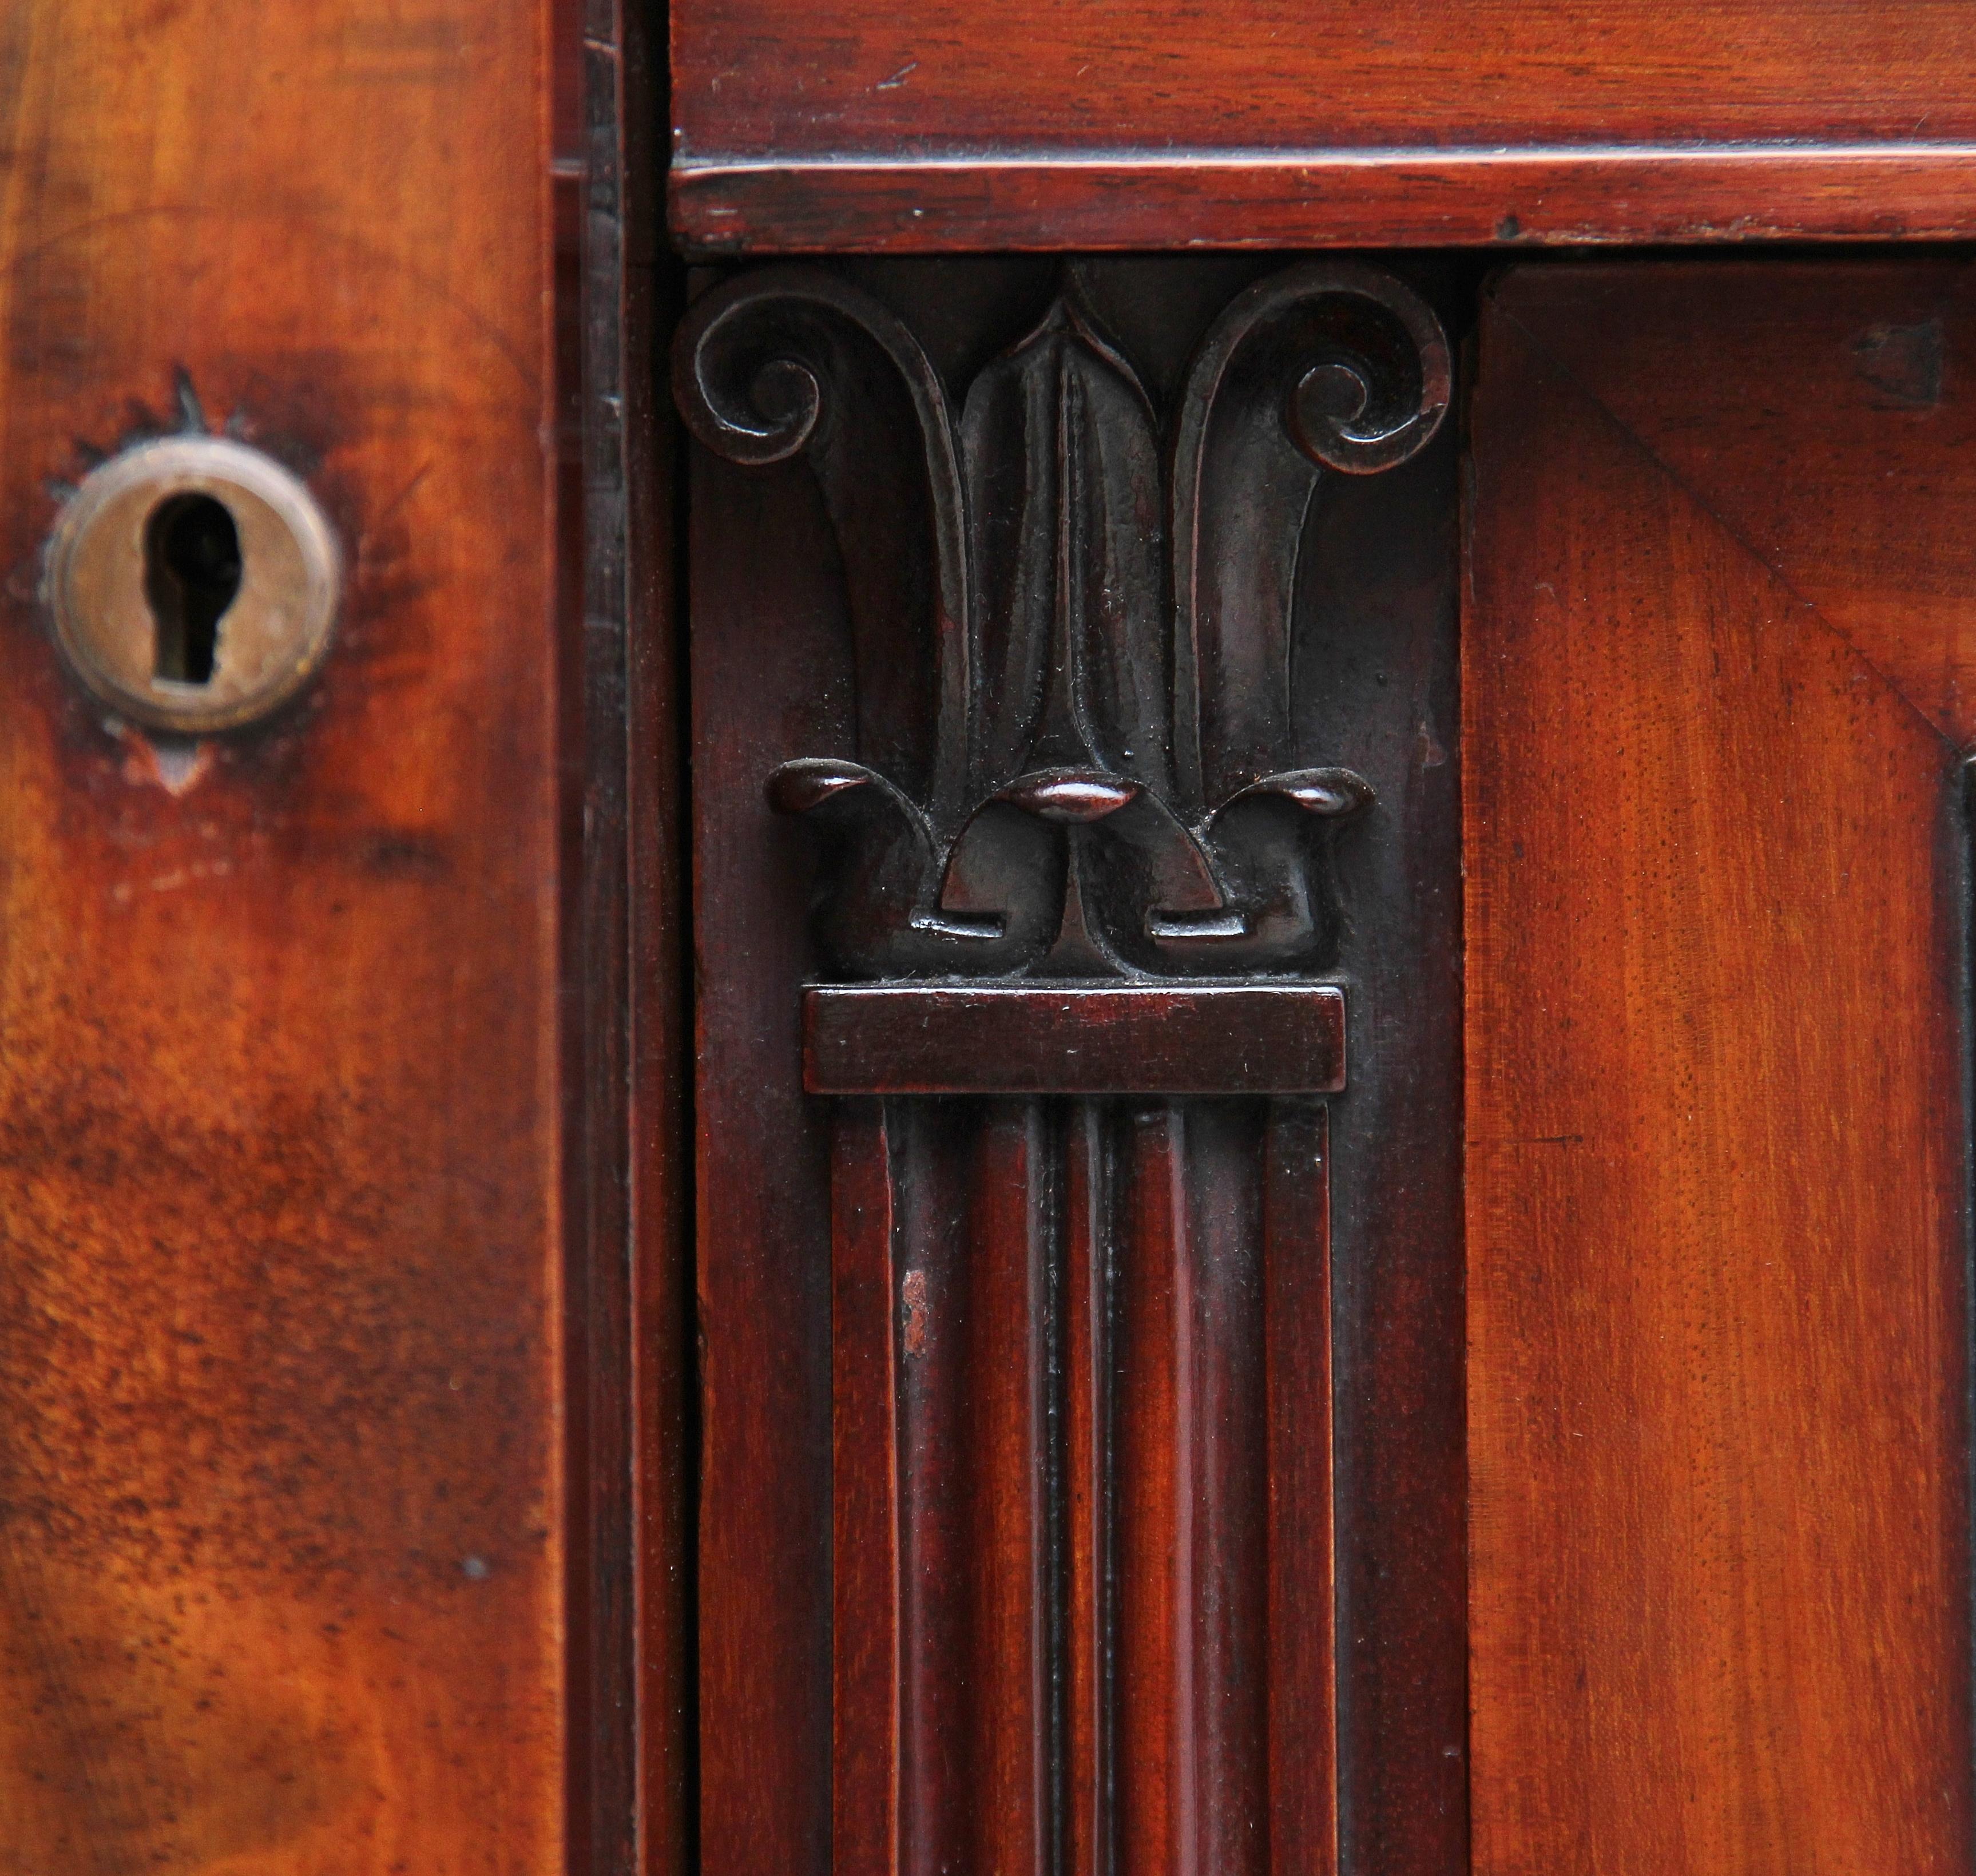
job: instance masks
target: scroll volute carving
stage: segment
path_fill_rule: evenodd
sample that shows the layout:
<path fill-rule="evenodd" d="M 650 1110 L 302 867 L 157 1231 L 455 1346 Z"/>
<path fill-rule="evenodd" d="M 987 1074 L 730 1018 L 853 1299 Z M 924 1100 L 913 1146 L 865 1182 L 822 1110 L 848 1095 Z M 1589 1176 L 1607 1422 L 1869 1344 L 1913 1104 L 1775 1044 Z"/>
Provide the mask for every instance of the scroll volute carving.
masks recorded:
<path fill-rule="evenodd" d="M 787 763 L 769 782 L 776 807 L 809 816 L 836 844 L 818 937 L 846 977 L 1163 977 L 1312 971 L 1329 961 L 1335 927 L 1328 855 L 1331 829 L 1370 801 L 1367 785 L 1345 769 L 1292 767 L 1293 591 L 1310 504 L 1327 473 L 1372 473 L 1405 460 L 1434 435 L 1448 402 L 1448 351 L 1433 315 L 1398 282 L 1363 267 L 1319 262 L 1289 268 L 1238 296 L 1202 340 L 1165 427 L 1130 364 L 1099 328 L 1071 269 L 1044 319 L 970 384 L 958 415 L 921 347 L 881 303 L 821 269 L 779 269 L 743 275 L 698 302 L 678 337 L 676 391 L 689 426 L 707 447 L 743 464 L 808 457 L 840 540 L 857 650 L 858 759 L 811 758 Z"/>

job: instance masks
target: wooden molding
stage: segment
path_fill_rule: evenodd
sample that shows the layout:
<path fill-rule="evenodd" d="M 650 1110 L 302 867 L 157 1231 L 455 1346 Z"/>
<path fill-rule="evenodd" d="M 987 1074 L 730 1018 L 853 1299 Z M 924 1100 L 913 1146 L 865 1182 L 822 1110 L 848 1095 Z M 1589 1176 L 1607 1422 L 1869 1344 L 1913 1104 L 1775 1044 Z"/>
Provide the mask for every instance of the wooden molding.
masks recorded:
<path fill-rule="evenodd" d="M 963 252 L 982 249 L 1102 250 L 1619 244 L 1968 239 L 1976 232 L 1976 143 L 1918 141 L 1230 150 L 1210 149 L 1118 153 L 1048 151 L 891 157 L 857 153 L 784 158 L 681 157 L 670 174 L 670 226 L 684 249 L 703 255 Z"/>

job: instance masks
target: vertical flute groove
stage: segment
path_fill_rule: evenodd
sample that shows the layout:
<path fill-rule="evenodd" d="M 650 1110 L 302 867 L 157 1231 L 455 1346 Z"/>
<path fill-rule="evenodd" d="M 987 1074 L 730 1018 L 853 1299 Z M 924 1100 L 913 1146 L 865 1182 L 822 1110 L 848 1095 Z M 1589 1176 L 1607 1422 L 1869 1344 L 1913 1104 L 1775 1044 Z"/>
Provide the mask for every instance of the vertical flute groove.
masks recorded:
<path fill-rule="evenodd" d="M 1269 1529 L 1269 1622 L 1273 1640 L 1269 1741 L 1270 1819 L 1274 1846 L 1286 1863 L 1319 1876 L 1335 1876 L 1339 1858 L 1337 1792 L 1336 1579 L 1333 1482 L 1328 1113 L 1321 1103 L 1273 1102 L 1265 1151 L 1266 1336 L 1269 1403 L 1268 1461 L 1273 1485 Z"/>
<path fill-rule="evenodd" d="M 893 1313 L 894 1227 L 893 1159 L 883 1104 L 876 1100 L 844 1103 L 835 1120 L 832 1167 L 833 1517 L 833 1867 L 845 1876 L 895 1876 L 899 1852 L 901 1646 L 897 1406 Z"/>
<path fill-rule="evenodd" d="M 896 1672 L 898 1792 L 866 1775 L 861 1801 L 894 1805 L 901 1876 L 1008 1871 L 1044 1876 L 1337 1876 L 1329 1219 L 1325 1108 L 1312 1102 L 1125 1104 L 1009 1101 L 898 1103 L 889 1163 L 896 1304 L 883 1336 L 897 1386 Z M 869 1308 L 852 1315 L 843 1280 L 878 1257 L 874 1201 L 847 1179 L 841 1331 L 871 1334 Z M 841 1443 L 870 1413 L 871 1360 L 841 1353 Z M 840 1446 L 848 1490 L 861 1492 L 855 1459 Z M 841 1844 L 868 1836 L 840 1809 Z M 847 1771 L 860 1765 L 858 1743 L 841 1733 Z M 861 1660 L 861 1644 L 840 1638 L 840 1664 Z M 839 1616 L 868 1592 L 851 1578 Z"/>
<path fill-rule="evenodd" d="M 1111 1876 L 1113 1868 L 1115 1595 L 1112 1397 L 1113 1307 L 1112 1125 L 1105 1105 L 1085 1100 L 1072 1104 L 1066 1116 L 1062 1231 L 1065 1360 L 1064 1493 L 1069 1539 L 1066 1547 L 1065 1846 L 1069 1876 Z"/>

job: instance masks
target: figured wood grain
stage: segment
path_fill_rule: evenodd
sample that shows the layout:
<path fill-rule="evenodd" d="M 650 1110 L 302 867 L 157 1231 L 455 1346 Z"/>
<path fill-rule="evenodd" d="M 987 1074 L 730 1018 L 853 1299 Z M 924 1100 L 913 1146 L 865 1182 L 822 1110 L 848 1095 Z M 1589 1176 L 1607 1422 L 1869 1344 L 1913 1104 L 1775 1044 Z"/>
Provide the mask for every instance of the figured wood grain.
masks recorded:
<path fill-rule="evenodd" d="M 1496 305 L 1638 439 L 1681 483 L 1954 743 L 1976 743 L 1976 636 L 1968 626 L 1976 565 L 1976 404 L 1966 388 L 1976 366 L 1976 272 L 1961 257 L 1885 256 L 1817 266 L 1815 286 L 1780 293 L 1780 282 L 1808 279 L 1803 269 L 1712 259 L 1657 270 L 1654 293 L 1635 304 L 1636 265 L 1589 265 L 1536 288 L 1530 275 L 1506 282 Z M 1665 367 L 1700 335 L 1707 351 L 1675 371 Z M 1780 401 L 1777 373 L 1788 369 L 1793 394 Z M 1797 466 L 1790 476 L 1773 473 L 1781 453 Z"/>
<path fill-rule="evenodd" d="M 1732 270 L 1705 294 L 1695 269 L 1642 269 L 1592 295 L 1573 273 L 1511 275 L 1486 307 L 1476 404 L 1472 602 L 1464 628 L 1468 1024 L 1469 1419 L 1474 1867 L 1488 1876 L 1554 1872 L 1960 1871 L 1971 1857 L 1965 964 L 1969 883 L 1959 747 L 1642 440 L 1716 383 L 1749 470 L 1777 486 L 1744 501 L 1820 516 L 1830 560 L 1870 577 L 1876 539 L 1935 499 L 1941 435 L 1890 410 L 1879 446 L 1901 473 L 1828 482 L 1836 439 L 1870 428 L 1856 407 L 1803 394 L 1831 374 L 1814 336 L 1835 302 L 1856 317 L 1872 299 L 1859 277 L 1812 267 Z M 1759 293 L 1770 338 L 1760 382 L 1741 378 Z M 1886 315 L 1901 320 L 1915 282 L 1885 275 Z M 1678 440 L 1705 460 L 1707 431 Z"/>
<path fill-rule="evenodd" d="M 1232 11 L 1180 0 L 1127 7 L 1101 0 L 1040 8 L 1027 0 L 842 0 L 794 11 L 762 0 L 684 0 L 673 12 L 675 232 L 723 251 L 1484 242 L 1967 232 L 1976 216 L 1967 154 L 1976 126 L 1964 75 L 1976 51 L 1976 25 L 1957 0 L 1832 0 L 1778 8 L 1751 0 L 1477 1 L 1398 10 L 1377 0 L 1266 0 Z"/>
<path fill-rule="evenodd" d="M 0 409 L 8 680 L 0 720 L 0 1871 L 256 1871 L 258 1876 L 380 1876 L 401 1869 L 548 1872 L 565 1845 L 554 727 L 546 434 L 545 43 L 533 4 L 130 8 L 29 0 L 0 26 Z M 137 426 L 171 420 L 182 370 L 215 426 L 230 422 L 298 468 L 323 500 L 348 556 L 345 612 L 318 686 L 282 722 L 226 745 L 166 756 L 85 704 L 59 671 L 35 602 L 37 556 L 61 483 Z"/>

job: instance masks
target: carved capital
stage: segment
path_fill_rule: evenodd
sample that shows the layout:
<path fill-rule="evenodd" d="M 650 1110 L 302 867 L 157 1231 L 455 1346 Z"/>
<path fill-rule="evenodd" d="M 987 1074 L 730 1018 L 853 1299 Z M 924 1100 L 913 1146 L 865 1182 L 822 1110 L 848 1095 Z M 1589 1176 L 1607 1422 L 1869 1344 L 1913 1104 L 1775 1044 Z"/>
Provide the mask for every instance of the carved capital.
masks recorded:
<path fill-rule="evenodd" d="M 1292 607 L 1307 516 L 1325 475 L 1377 473 L 1406 460 L 1433 436 L 1448 404 L 1448 348 L 1432 313 L 1399 282 L 1364 267 L 1312 262 L 1266 279 L 1233 301 L 1203 338 L 1171 410 L 1163 414 L 1088 307 L 1072 266 L 1042 321 L 954 397 L 909 330 L 879 302 L 822 269 L 782 268 L 741 275 L 697 303 L 677 342 L 676 395 L 699 440 L 743 466 L 805 457 L 818 477 L 841 547 L 857 651 L 857 757 L 789 763 L 769 782 L 776 807 L 812 818 L 837 852 L 818 933 L 846 977 L 1168 978 L 1322 969 L 1334 944 L 1332 830 L 1371 803 L 1368 786 L 1343 769 L 1300 766 L 1291 736 Z"/>

